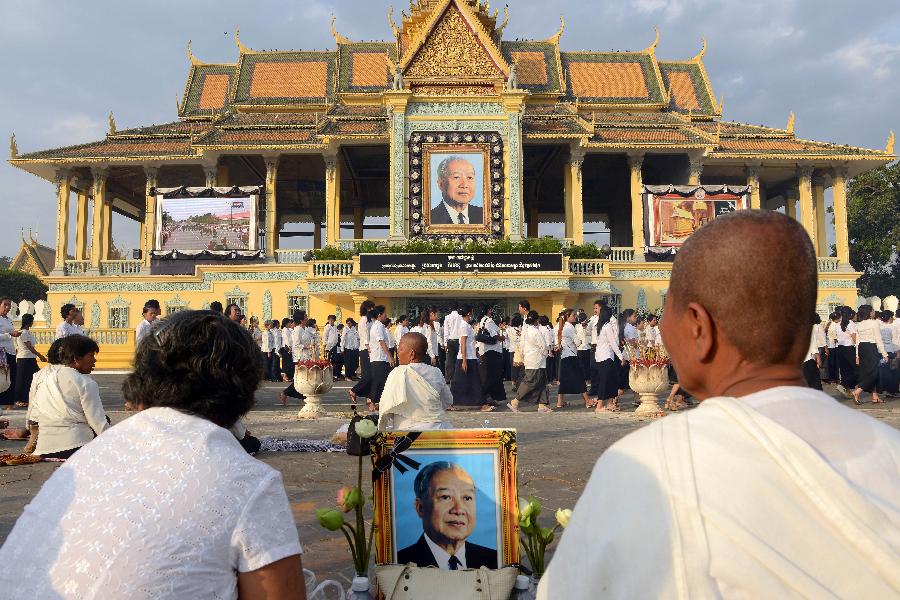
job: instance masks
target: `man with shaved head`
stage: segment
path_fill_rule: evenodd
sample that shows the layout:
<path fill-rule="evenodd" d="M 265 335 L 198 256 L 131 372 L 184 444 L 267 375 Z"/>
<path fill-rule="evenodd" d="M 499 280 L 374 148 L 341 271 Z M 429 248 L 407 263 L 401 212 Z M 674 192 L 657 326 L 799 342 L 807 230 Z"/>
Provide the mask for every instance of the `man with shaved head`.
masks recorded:
<path fill-rule="evenodd" d="M 399 365 L 390 372 L 386 381 L 379 408 L 379 429 L 387 430 L 417 431 L 435 429 L 450 429 L 449 424 L 444 421 L 445 410 L 453 403 L 453 397 L 440 369 L 430 366 L 427 351 L 427 340 L 421 333 L 411 332 L 403 335 L 398 342 L 397 353 Z"/>
<path fill-rule="evenodd" d="M 900 596 L 900 487 L 897 474 L 900 463 L 900 432 L 805 385 L 801 368 L 809 347 L 817 287 L 815 250 L 799 222 L 774 211 L 742 211 L 717 218 L 694 233 L 683 245 L 674 263 L 660 331 L 682 385 L 702 402 L 698 409 L 664 418 L 621 439 L 600 457 L 539 588 L 538 598 L 769 598 L 802 597 L 883 598 Z"/>

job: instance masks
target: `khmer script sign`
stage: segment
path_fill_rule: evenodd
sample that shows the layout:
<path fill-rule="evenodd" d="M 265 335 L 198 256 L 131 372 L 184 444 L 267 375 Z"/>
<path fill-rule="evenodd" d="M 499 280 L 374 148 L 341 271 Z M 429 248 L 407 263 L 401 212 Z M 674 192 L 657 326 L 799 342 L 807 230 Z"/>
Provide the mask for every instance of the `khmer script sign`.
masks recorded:
<path fill-rule="evenodd" d="M 360 254 L 360 273 L 448 273 L 465 272 L 469 273 L 482 272 L 561 272 L 563 265 L 563 254 L 503 254 L 481 253 L 415 254 Z"/>

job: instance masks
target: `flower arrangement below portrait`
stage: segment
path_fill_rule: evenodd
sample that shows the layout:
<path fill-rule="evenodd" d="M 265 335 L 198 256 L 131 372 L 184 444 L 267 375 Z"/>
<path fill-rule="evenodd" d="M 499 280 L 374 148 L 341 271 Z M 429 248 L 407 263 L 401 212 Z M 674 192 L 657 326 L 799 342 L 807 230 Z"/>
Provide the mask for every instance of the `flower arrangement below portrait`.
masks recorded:
<path fill-rule="evenodd" d="M 571 509 L 558 509 L 555 514 L 557 524 L 552 528 L 541 527 L 538 521 L 542 508 L 541 504 L 535 497 L 529 497 L 527 501 L 520 499 L 520 509 L 519 528 L 521 536 L 520 540 L 521 546 L 531 566 L 534 578 L 539 579 L 545 572 L 545 555 L 547 547 L 554 541 L 556 531 L 567 526 L 572 513 Z"/>

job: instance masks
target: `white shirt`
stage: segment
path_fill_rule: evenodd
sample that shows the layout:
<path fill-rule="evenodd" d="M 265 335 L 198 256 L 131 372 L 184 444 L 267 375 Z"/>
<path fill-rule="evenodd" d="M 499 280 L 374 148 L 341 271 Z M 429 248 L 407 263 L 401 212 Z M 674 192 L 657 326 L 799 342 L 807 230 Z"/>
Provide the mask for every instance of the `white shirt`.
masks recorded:
<path fill-rule="evenodd" d="M 610 360 L 615 356 L 622 360 L 623 356 L 618 341 L 618 325 L 611 321 L 601 327 L 601 331 L 598 335 L 595 351 L 595 359 L 598 363 L 606 360 Z"/>
<path fill-rule="evenodd" d="M 651 344 L 657 346 L 662 345 L 662 340 L 658 324 L 657 326 L 649 326 L 647 329 L 647 341 Z"/>
<path fill-rule="evenodd" d="M 857 338 L 857 344 L 866 343 L 874 343 L 880 355 L 885 355 L 886 351 L 883 342 L 880 327 L 881 320 L 871 319 L 867 319 L 858 323 L 856 328 Z"/>
<path fill-rule="evenodd" d="M 410 328 L 399 324 L 397 324 L 394 329 L 394 333 L 393 334 L 396 341 L 398 342 L 405 334 L 410 332 Z"/>
<path fill-rule="evenodd" d="M 379 342 L 383 341 L 387 346 L 389 341 L 388 332 L 385 326 L 381 321 L 376 319 L 369 325 L 369 350 L 370 362 L 390 362 L 388 355 L 382 346 Z"/>
<path fill-rule="evenodd" d="M 812 329 L 810 342 L 810 346 L 806 358 L 807 361 L 811 360 L 815 360 L 818 353 L 818 339 L 817 330 L 820 328 L 815 324 Z"/>
<path fill-rule="evenodd" d="M 143 317 L 136 327 L 135 336 L 135 344 L 138 344 L 151 332 L 152 328 L 153 322 L 146 319 Z M 60 331 L 58 326 L 57 331 L 57 338 L 66 336 L 60 336 Z M 65 324 L 64 321 L 61 326 Z"/>
<path fill-rule="evenodd" d="M 847 325 L 846 330 L 842 330 L 840 322 L 835 323 L 836 332 L 836 342 L 838 346 L 854 346 L 854 343 L 850 335 L 856 333 L 857 328 L 855 322 L 851 321 Z"/>
<path fill-rule="evenodd" d="M 112 598 L 206 598 L 237 599 L 237 573 L 252 571 L 301 552 L 295 523 L 279 472 L 245 453 L 231 432 L 204 419 L 167 408 L 149 408 L 123 421 L 83 448 L 56 470 L 24 511 L 0 551 L 0 561 L 17 567 L 0 571 L 0 587 L 33 598 L 100 600 Z"/>
<path fill-rule="evenodd" d="M 439 569 L 449 570 L 449 561 L 452 556 L 431 540 L 427 533 L 424 533 L 423 536 L 434 557 Z M 457 569 L 466 569 L 465 552 L 467 542 L 464 542 L 455 555 L 460 564 L 457 567 Z"/>
<path fill-rule="evenodd" d="M 515 353 L 518 349 L 520 343 L 521 335 L 521 328 L 519 327 L 508 326 L 506 329 L 506 334 L 508 338 L 509 342 L 509 352 Z"/>
<path fill-rule="evenodd" d="M 367 316 L 362 316 L 359 323 L 358 327 L 360 343 L 360 350 L 362 351 L 369 350 L 369 322 Z"/>
<path fill-rule="evenodd" d="M 257 344 L 261 352 L 268 354 L 272 349 L 272 344 L 273 338 L 271 334 L 271 330 L 262 330 L 257 327 L 251 331 L 251 336 Z"/>
<path fill-rule="evenodd" d="M 577 355 L 578 348 L 576 327 L 571 323 L 567 322 L 563 325 L 561 351 L 560 357 L 565 358 Z"/>
<path fill-rule="evenodd" d="M 816 338 L 816 343 L 818 347 L 823 348 L 827 346 L 826 334 L 824 328 L 826 323 L 821 323 L 814 326 L 814 331 Z"/>
<path fill-rule="evenodd" d="M 457 360 L 462 360 L 462 351 L 463 337 L 465 337 L 466 360 L 477 360 L 477 349 L 476 334 L 473 328 L 466 320 L 461 318 L 457 328 L 460 335 L 460 351 L 457 356 Z"/>
<path fill-rule="evenodd" d="M 827 326 L 826 336 L 828 348 L 835 348 L 837 345 L 837 331 L 840 327 L 839 322 L 830 321 L 830 324 L 826 324 Z"/>
<path fill-rule="evenodd" d="M 82 374 L 73 368 L 65 366 L 51 372 L 43 379 L 42 385 L 38 388 L 32 401 L 34 405 L 30 407 L 30 418 L 40 424 L 40 433 L 35 453 L 41 455 L 77 448 L 87 444 L 106 429 L 108 425 L 96 382 L 91 376 Z"/>
<path fill-rule="evenodd" d="M 623 335 L 626 341 L 630 342 L 637 341 L 639 337 L 639 331 L 635 326 L 630 323 L 625 322 L 624 328 Z"/>
<path fill-rule="evenodd" d="M 520 343 L 522 346 L 523 362 L 525 370 L 534 370 L 546 368 L 546 360 L 549 353 L 543 329 L 540 325 L 523 325 L 521 334 Z"/>
<path fill-rule="evenodd" d="M 599 315 L 593 315 L 588 319 L 587 324 L 587 329 L 590 333 L 590 337 L 589 337 L 591 345 L 596 345 L 597 335 L 598 334 L 596 326 L 599 319 Z"/>
<path fill-rule="evenodd" d="M 342 333 L 341 342 L 343 349 L 348 350 L 358 350 L 360 346 L 360 340 L 357 328 L 355 327 L 345 327 Z"/>
<path fill-rule="evenodd" d="M 64 320 L 57 326 L 55 339 L 60 339 L 72 335 L 83 335 L 83 329 L 79 326 Z M 1 326 L 0 330 L 2 330 Z"/>
<path fill-rule="evenodd" d="M 339 342 L 339 335 L 336 326 L 329 323 L 325 325 L 323 332 L 324 346 L 325 350 L 328 351 L 332 350 Z"/>
<path fill-rule="evenodd" d="M 0 349 L 4 350 L 7 354 L 14 355 L 16 351 L 14 342 L 14 338 L 9 334 L 15 330 L 15 327 L 9 318 L 5 316 L 0 316 Z"/>
<path fill-rule="evenodd" d="M 589 350 L 590 348 L 589 334 L 587 328 L 586 323 L 579 323 L 575 325 L 577 350 L 580 351 Z"/>
<path fill-rule="evenodd" d="M 553 330 L 550 326 L 542 326 L 538 325 L 539 329 L 544 337 L 548 350 L 548 352 L 554 350 L 556 347 L 556 341 L 555 336 Z"/>
<path fill-rule="evenodd" d="M 290 348 L 291 344 L 292 336 L 292 328 L 287 327 L 283 327 L 281 330 L 281 338 L 282 348 Z"/>
<path fill-rule="evenodd" d="M 464 208 L 461 212 L 454 208 L 449 206 L 446 201 L 442 201 L 441 205 L 445 210 L 449 216 L 453 224 L 470 224 L 469 207 L 468 202 Z M 459 218 L 461 214 L 464 222 L 460 223 Z"/>
<path fill-rule="evenodd" d="M 291 347 L 292 351 L 293 361 L 296 362 L 303 360 L 309 360 L 313 358 L 313 345 L 314 341 L 307 328 L 299 325 L 293 327 L 292 336 L 292 342 Z"/>
<path fill-rule="evenodd" d="M 492 317 L 484 316 L 479 324 L 479 327 L 485 327 L 490 335 L 495 336 L 500 336 L 500 330 L 498 326 L 494 321 Z M 501 352 L 502 346 L 500 342 L 489 344 L 478 342 L 477 345 L 479 352 L 482 354 L 489 351 L 497 352 Z"/>
<path fill-rule="evenodd" d="M 419 333 L 425 337 L 427 342 L 427 353 L 429 357 L 434 358 L 438 356 L 439 349 L 438 348 L 438 339 L 437 334 L 433 326 L 430 327 L 426 325 L 422 326 L 417 325 L 410 330 L 412 332 Z"/>
<path fill-rule="evenodd" d="M 444 338 L 446 341 L 457 340 L 460 338 L 458 327 L 462 322 L 462 318 L 458 311 L 453 311 L 448 314 L 444 320 Z"/>
<path fill-rule="evenodd" d="M 28 329 L 21 329 L 21 335 L 17 338 L 15 338 L 16 354 L 16 359 L 23 358 L 23 359 L 30 358 L 36 358 L 36 355 L 27 348 L 25 342 L 30 342 L 33 348 L 35 344 L 34 336 Z"/>

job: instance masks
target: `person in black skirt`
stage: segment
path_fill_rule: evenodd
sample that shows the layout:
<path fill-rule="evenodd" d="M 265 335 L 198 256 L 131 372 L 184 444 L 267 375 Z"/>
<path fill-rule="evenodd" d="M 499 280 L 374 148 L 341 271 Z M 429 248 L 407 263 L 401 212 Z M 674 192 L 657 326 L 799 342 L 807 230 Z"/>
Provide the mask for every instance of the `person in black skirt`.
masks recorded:
<path fill-rule="evenodd" d="M 822 360 L 817 341 L 819 324 L 817 322 L 813 327 L 811 335 L 810 345 L 806 359 L 802 366 L 803 375 L 808 387 L 813 389 L 822 390 L 822 384 L 820 376 L 820 369 L 822 364 Z"/>
<path fill-rule="evenodd" d="M 577 347 L 577 355 L 587 384 L 590 378 L 592 369 L 591 346 L 590 342 L 592 337 L 589 328 L 587 314 L 579 310 L 576 314 L 576 324 L 575 324 Z"/>
<path fill-rule="evenodd" d="M 858 322 L 856 327 L 857 345 L 857 361 L 859 365 L 859 377 L 858 382 L 852 393 L 855 404 L 860 405 L 860 397 L 863 392 L 872 393 L 872 403 L 878 403 L 885 402 L 879 396 L 879 378 L 878 371 L 880 361 L 888 362 L 888 355 L 883 344 L 879 321 L 874 318 L 872 305 L 861 305 L 858 310 Z"/>
<path fill-rule="evenodd" d="M 592 377 L 590 395 L 596 403 L 595 412 L 618 411 L 618 398 L 619 366 L 623 356 L 619 344 L 618 327 L 616 323 L 611 320 L 613 315 L 612 309 L 604 305 L 600 309 L 596 327 L 597 333 L 596 340 L 595 359 L 596 365 L 594 377 Z"/>
<path fill-rule="evenodd" d="M 17 375 L 15 383 L 15 407 L 28 407 L 29 394 L 34 374 L 39 370 L 37 359 L 47 363 L 47 358 L 34 348 L 35 340 L 30 331 L 34 321 L 34 316 L 26 313 L 21 317 L 21 335 L 15 340 L 17 349 L 16 356 Z"/>
<path fill-rule="evenodd" d="M 900 371 L 894 367 L 900 344 L 900 332 L 895 327 L 893 310 L 885 310 L 880 313 L 880 327 L 883 344 L 888 355 L 888 362 L 879 366 L 879 387 L 886 396 L 896 397 L 900 388 Z"/>
<path fill-rule="evenodd" d="M 355 405 L 357 401 L 357 397 L 368 398 L 371 391 L 371 387 L 372 381 L 370 369 L 369 334 L 369 329 L 370 323 L 368 315 L 375 305 L 372 300 L 365 300 L 360 307 L 360 321 L 358 326 L 359 342 L 359 361 L 361 374 L 360 378 L 352 388 L 348 391 L 352 403 Z"/>
<path fill-rule="evenodd" d="M 577 315 L 573 309 L 565 309 L 560 316 L 560 321 L 556 332 L 560 358 L 559 383 L 557 394 L 557 408 L 566 407 L 565 394 L 581 394 L 586 408 L 592 408 L 597 404 L 589 399 L 585 382 L 586 377 L 578 353 L 577 333 L 575 327 Z"/>
<path fill-rule="evenodd" d="M 850 391 L 856 387 L 857 378 L 856 371 L 856 348 L 857 340 L 856 325 L 853 321 L 853 311 L 847 305 L 839 308 L 841 319 L 836 328 L 836 349 L 838 357 L 840 384 L 837 389 L 848 398 L 852 397 Z"/>
<path fill-rule="evenodd" d="M 459 310 L 462 319 L 457 323 L 459 335 L 459 355 L 456 362 L 451 384 L 451 389 L 454 409 L 468 409 L 480 407 L 482 411 L 492 411 L 496 408 L 484 400 L 478 365 L 476 334 L 471 324 L 472 310 L 470 306 L 464 305 Z"/>
<path fill-rule="evenodd" d="M 506 331 L 506 334 L 509 340 L 511 369 L 510 378 L 514 389 L 518 388 L 525 371 L 524 364 L 521 360 L 521 338 L 523 322 L 523 318 L 520 314 L 516 313 L 512 317 Z M 518 364 L 515 359 L 518 350 L 520 357 Z"/>

